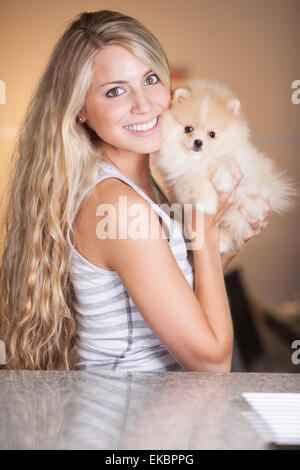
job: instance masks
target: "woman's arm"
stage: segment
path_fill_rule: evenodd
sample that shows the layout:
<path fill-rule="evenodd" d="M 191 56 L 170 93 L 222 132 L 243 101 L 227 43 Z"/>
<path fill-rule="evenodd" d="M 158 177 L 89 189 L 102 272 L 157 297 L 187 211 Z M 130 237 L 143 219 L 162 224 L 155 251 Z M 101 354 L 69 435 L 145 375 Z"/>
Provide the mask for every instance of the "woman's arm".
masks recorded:
<path fill-rule="evenodd" d="M 218 359 L 219 363 L 223 371 L 230 371 L 231 367 L 233 340 L 233 328 L 231 314 L 224 280 L 222 260 L 219 250 L 219 224 L 223 217 L 225 212 L 234 204 L 238 186 L 242 178 L 241 172 L 238 169 L 235 175 L 235 188 L 229 193 L 220 193 L 218 207 L 216 214 L 212 215 L 202 214 L 201 223 L 197 223 L 197 211 L 193 210 L 192 227 L 192 234 L 189 238 L 193 245 L 194 270 L 195 278 L 195 294 L 203 311 L 209 327 L 215 338 L 216 346 L 215 352 L 216 356 L 218 350 L 221 355 Z M 200 241 L 199 247 L 195 245 L 197 241 Z"/>
<path fill-rule="evenodd" d="M 99 249 L 105 257 L 105 265 L 118 272 L 129 295 L 148 325 L 169 351 L 186 370 L 195 371 L 228 372 L 231 367 L 232 343 L 232 330 L 231 317 L 225 290 L 220 255 L 218 249 L 218 221 L 214 218 L 213 223 L 207 219 L 206 241 L 202 251 L 195 255 L 198 270 L 196 295 L 183 274 L 171 250 L 166 237 L 153 238 L 152 234 L 161 233 L 162 228 L 157 215 L 146 201 L 131 188 L 123 182 L 116 180 L 106 190 L 106 195 L 100 190 L 95 205 L 109 202 L 115 208 L 116 233 L 119 233 L 119 194 L 127 197 L 127 215 L 138 203 L 144 206 L 145 211 L 141 211 L 141 224 L 153 229 L 146 238 L 134 239 L 129 232 L 125 238 L 108 238 L 99 242 Z M 127 226 L 129 231 L 132 222 L 129 218 Z M 218 214 L 225 205 L 224 202 L 219 209 Z M 215 301 L 211 302 L 212 291 Z"/>
<path fill-rule="evenodd" d="M 240 250 L 238 249 L 231 251 L 230 252 L 221 254 L 221 259 L 223 272 L 227 271 L 226 270 L 233 258 L 237 255 Z"/>
<path fill-rule="evenodd" d="M 219 231 L 217 230 L 214 235 L 212 232 L 210 237 L 204 240 L 203 246 L 201 250 L 194 250 L 193 254 L 194 258 L 195 294 L 198 299 L 207 320 L 209 326 L 213 333 L 221 355 L 219 359 L 223 366 L 223 371 L 230 371 L 231 367 L 233 340 L 233 328 L 230 309 L 225 286 L 221 256 L 219 252 Z"/>

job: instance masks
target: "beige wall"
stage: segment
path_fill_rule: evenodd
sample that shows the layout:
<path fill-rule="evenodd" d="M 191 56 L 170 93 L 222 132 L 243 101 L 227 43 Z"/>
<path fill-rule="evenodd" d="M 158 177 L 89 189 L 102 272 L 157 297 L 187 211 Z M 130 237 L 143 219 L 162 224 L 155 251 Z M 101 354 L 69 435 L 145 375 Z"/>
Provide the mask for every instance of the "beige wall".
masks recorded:
<path fill-rule="evenodd" d="M 172 66 L 187 67 L 190 76 L 209 77 L 222 80 L 236 91 L 246 109 L 254 140 L 262 150 L 268 152 L 284 168 L 300 182 L 300 151 L 300 105 L 291 104 L 291 83 L 300 77 L 299 45 L 300 33 L 299 23 L 300 11 L 300 0 L 150 0 L 101 0 L 0 0 L 0 79 L 6 83 L 6 104 L 0 104 L 0 184 L 5 183 L 14 131 L 19 124 L 33 90 L 54 44 L 69 22 L 80 12 L 107 9 L 117 10 L 133 16 L 145 23 L 162 42 Z M 291 299 L 294 291 L 300 287 L 300 253 L 298 239 L 300 224 L 300 213 L 299 208 L 290 215 L 283 217 L 273 216 L 268 227 L 260 237 L 250 242 L 238 256 L 233 265 L 242 265 L 247 284 L 253 297 L 265 305 L 276 308 L 281 302 Z"/>

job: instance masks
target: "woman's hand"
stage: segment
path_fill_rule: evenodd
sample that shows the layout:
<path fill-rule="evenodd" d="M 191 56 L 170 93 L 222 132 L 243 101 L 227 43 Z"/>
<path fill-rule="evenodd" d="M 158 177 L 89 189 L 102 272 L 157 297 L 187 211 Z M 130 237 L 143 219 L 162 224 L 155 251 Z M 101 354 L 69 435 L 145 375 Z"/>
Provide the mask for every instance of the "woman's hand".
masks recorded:
<path fill-rule="evenodd" d="M 249 198 L 254 200 L 261 206 L 263 213 L 264 217 L 262 221 L 252 216 L 242 207 L 239 208 L 240 213 L 244 216 L 250 226 L 250 230 L 244 234 L 244 241 L 246 242 L 255 237 L 259 235 L 263 229 L 267 227 L 270 218 L 271 208 L 269 199 L 266 199 L 261 196 L 257 195 L 250 195 Z"/>
<path fill-rule="evenodd" d="M 262 231 L 268 225 L 271 211 L 270 201 L 258 195 L 251 195 L 250 198 L 257 201 L 261 206 L 263 211 L 264 217 L 262 221 L 256 218 L 253 218 L 244 208 L 240 207 L 239 209 L 240 213 L 244 216 L 248 223 L 250 227 L 249 231 L 244 234 L 244 241 L 247 242 L 252 239 L 258 236 Z M 241 250 L 237 249 L 221 255 L 222 261 L 223 271 L 226 269 L 231 261 L 236 255 L 240 251 Z"/>

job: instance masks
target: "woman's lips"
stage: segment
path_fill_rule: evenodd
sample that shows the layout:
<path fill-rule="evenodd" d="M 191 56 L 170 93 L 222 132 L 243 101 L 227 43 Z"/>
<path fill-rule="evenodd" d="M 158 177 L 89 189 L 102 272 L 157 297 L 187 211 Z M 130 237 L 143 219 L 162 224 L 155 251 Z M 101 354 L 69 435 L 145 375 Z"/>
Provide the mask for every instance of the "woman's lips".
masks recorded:
<path fill-rule="evenodd" d="M 150 129 L 146 130 L 143 130 L 135 131 L 131 129 L 124 126 L 125 129 L 132 134 L 136 135 L 134 136 L 139 136 L 141 137 L 150 135 L 156 132 L 157 132 L 159 121 L 160 116 L 157 116 L 157 121 L 155 125 L 155 126 Z"/>

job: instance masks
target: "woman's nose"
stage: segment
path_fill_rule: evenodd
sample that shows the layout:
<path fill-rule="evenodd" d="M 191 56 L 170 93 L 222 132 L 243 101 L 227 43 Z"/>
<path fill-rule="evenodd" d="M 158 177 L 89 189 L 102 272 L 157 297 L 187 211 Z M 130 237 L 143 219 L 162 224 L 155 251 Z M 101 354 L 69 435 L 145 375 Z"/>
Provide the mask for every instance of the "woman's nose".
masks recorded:
<path fill-rule="evenodd" d="M 133 97 L 132 112 L 137 113 L 145 114 L 149 112 L 150 111 L 152 106 L 150 98 L 148 97 L 146 92 L 136 92 Z"/>

